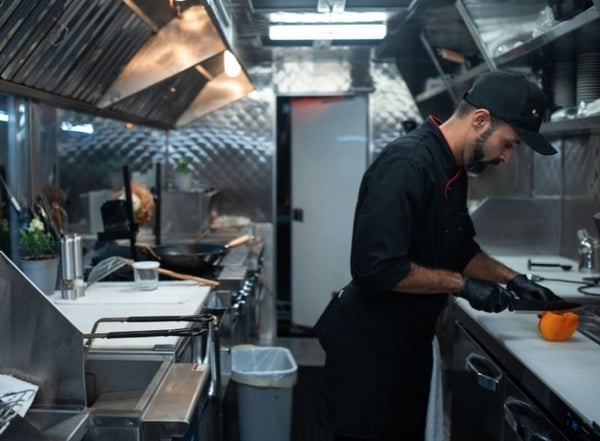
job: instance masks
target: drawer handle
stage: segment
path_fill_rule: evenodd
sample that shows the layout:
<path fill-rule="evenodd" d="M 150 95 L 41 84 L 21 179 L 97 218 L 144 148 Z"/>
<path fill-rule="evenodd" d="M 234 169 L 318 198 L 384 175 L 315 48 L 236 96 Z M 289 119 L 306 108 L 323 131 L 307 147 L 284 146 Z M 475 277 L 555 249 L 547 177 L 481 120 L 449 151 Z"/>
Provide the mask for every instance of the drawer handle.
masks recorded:
<path fill-rule="evenodd" d="M 466 370 L 473 373 L 477 376 L 477 381 L 480 386 L 493 392 L 496 391 L 503 375 L 499 368 L 493 364 L 490 360 L 480 354 L 470 353 L 466 358 Z"/>
<path fill-rule="evenodd" d="M 504 403 L 504 417 L 510 428 L 523 440 L 540 441 L 552 441 L 548 434 L 543 428 L 542 415 L 528 403 L 509 396 Z"/>

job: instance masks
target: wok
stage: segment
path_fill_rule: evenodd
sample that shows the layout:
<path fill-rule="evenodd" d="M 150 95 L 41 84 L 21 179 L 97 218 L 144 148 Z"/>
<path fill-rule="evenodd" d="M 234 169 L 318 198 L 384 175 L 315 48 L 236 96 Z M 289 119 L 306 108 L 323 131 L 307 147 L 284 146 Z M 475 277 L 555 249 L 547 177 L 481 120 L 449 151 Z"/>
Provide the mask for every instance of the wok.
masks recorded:
<path fill-rule="evenodd" d="M 162 267 L 173 269 L 186 269 L 192 273 L 208 271 L 212 271 L 215 266 L 217 266 L 229 249 L 246 244 L 250 239 L 250 235 L 244 235 L 230 241 L 226 244 L 222 245 L 211 243 L 163 245 L 151 248 L 146 251 L 160 261 Z"/>

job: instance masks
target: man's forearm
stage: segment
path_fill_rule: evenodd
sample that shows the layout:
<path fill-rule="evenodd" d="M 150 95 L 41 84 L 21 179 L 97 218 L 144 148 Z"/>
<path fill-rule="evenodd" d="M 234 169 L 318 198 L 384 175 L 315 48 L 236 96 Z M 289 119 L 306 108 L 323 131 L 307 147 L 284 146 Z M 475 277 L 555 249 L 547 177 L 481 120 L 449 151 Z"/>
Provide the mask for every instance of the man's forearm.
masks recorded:
<path fill-rule="evenodd" d="M 464 286 L 463 277 L 460 273 L 444 270 L 427 268 L 411 263 L 411 270 L 396 286 L 393 290 L 405 293 L 422 294 L 429 294 L 452 293 L 458 292 L 462 290 Z"/>
<path fill-rule="evenodd" d="M 498 283 L 505 284 L 519 274 L 492 258 L 488 255 L 480 251 L 470 261 L 465 268 L 464 273 L 470 276 L 491 281 Z"/>

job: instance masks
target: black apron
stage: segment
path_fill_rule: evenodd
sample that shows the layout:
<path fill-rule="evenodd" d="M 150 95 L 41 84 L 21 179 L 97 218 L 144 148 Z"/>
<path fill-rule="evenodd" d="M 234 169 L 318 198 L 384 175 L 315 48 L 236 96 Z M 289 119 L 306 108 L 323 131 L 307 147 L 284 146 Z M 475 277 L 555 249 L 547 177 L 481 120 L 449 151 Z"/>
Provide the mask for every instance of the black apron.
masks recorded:
<path fill-rule="evenodd" d="M 321 421 L 326 428 L 337 435 L 385 440 L 414 439 L 415 434 L 423 440 L 432 366 L 432 342 L 437 316 L 446 303 L 446 295 L 411 295 L 392 292 L 377 296 L 370 296 L 361 292 L 354 284 L 349 284 L 331 300 L 315 326 L 315 330 L 322 346 L 326 352 L 326 363 L 321 412 Z"/>

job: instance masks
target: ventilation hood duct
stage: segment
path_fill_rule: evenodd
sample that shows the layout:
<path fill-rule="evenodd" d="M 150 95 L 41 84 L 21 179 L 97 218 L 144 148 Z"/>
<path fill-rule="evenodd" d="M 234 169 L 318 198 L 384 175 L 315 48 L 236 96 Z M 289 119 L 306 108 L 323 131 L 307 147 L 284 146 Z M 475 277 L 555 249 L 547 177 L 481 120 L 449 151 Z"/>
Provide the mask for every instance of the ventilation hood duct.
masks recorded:
<path fill-rule="evenodd" d="M 44 1 L 14 0 L 0 4 L 0 90 L 43 100 L 55 105 L 163 128 L 172 128 L 182 126 L 246 95 L 253 87 L 244 67 L 235 78 L 226 77 L 223 67 L 224 50 L 230 49 L 231 27 L 225 10 L 217 0 L 200 3 L 196 1 L 175 2 L 176 8 L 171 8 L 168 0 L 52 0 Z"/>

